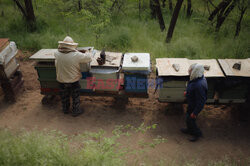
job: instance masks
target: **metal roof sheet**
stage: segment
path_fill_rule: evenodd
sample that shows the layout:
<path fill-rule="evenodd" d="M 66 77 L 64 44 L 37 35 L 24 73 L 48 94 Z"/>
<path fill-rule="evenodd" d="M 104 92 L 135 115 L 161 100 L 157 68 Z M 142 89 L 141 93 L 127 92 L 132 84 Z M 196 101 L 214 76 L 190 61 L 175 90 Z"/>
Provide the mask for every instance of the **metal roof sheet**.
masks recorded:
<path fill-rule="evenodd" d="M 218 59 L 220 65 L 224 72 L 226 76 L 237 76 L 246 77 L 250 77 L 250 60 L 249 58 L 247 59 Z M 241 70 L 234 69 L 233 66 L 235 63 L 239 63 L 237 62 L 241 62 Z"/>
<path fill-rule="evenodd" d="M 201 64 L 202 65 L 206 65 L 210 66 L 210 68 L 207 72 L 207 70 L 205 70 L 204 75 L 206 77 L 224 77 L 223 71 L 221 69 L 217 61 L 215 60 L 217 59 L 203 59 L 201 60 L 189 60 L 189 64 L 191 65 L 195 63 Z"/>

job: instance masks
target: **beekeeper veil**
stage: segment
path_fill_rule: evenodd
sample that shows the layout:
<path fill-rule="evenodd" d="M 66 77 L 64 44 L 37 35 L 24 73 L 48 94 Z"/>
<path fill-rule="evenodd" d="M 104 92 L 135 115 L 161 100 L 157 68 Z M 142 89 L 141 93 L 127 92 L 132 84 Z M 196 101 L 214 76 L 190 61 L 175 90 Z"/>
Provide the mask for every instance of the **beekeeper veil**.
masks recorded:
<path fill-rule="evenodd" d="M 190 81 L 194 80 L 194 79 L 202 77 L 204 74 L 204 66 L 200 64 L 194 63 L 196 64 L 193 64 L 189 67 Z"/>

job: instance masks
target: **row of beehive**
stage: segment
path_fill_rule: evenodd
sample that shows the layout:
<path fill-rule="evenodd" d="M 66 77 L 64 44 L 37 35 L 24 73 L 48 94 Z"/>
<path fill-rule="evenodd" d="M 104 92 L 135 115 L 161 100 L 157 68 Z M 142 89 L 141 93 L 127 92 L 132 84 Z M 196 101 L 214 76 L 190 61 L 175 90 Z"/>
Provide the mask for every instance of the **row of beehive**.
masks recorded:
<path fill-rule="evenodd" d="M 5 99 L 8 101 L 15 101 L 15 96 L 16 92 L 21 88 L 19 87 L 23 84 L 22 75 L 20 71 L 18 71 L 19 67 L 19 65 L 16 59 L 17 52 L 18 52 L 15 42 L 10 42 L 9 39 L 5 38 L 1 38 L 0 41 L 0 78 L 1 86 L 5 95 Z"/>
<path fill-rule="evenodd" d="M 100 51 L 94 50 L 93 53 L 93 61 L 89 64 L 81 64 L 80 66 L 82 74 L 82 78 L 80 81 L 81 88 L 81 92 L 89 92 L 89 93 L 97 91 L 108 92 L 119 92 L 122 88 L 128 93 L 132 92 L 137 93 L 143 93 L 147 94 L 147 77 L 150 72 L 150 55 L 146 53 L 128 53 L 124 55 L 121 53 L 110 52 L 106 52 L 106 63 L 100 66 L 94 59 L 97 59 L 100 54 Z M 42 49 L 32 56 L 30 59 L 38 61 L 35 67 L 38 73 L 39 80 L 41 85 L 41 91 L 44 95 L 57 93 L 59 90 L 59 84 L 56 80 L 56 73 L 54 53 L 57 49 Z M 144 86 L 138 88 L 136 85 L 139 80 L 144 80 Z M 131 56 L 137 56 L 139 60 L 135 63 L 131 63 Z M 123 78 L 125 79 L 121 79 L 121 70 L 123 74 L 124 72 Z"/>
<path fill-rule="evenodd" d="M 207 103 L 212 103 L 216 102 L 221 103 L 240 103 L 245 102 L 249 92 L 250 65 L 250 59 L 219 59 L 218 61 L 214 59 L 200 60 L 189 60 L 185 58 L 160 58 L 156 60 L 157 76 L 163 80 L 163 84 L 159 89 L 159 101 L 164 102 L 185 102 L 184 92 L 186 89 L 187 83 L 189 79 L 188 69 L 191 64 L 198 63 L 204 65 L 209 66 L 209 70 L 205 70 L 204 74 L 207 80 L 208 84 L 208 98 Z M 240 70 L 232 68 L 235 63 L 240 63 L 241 68 Z M 176 71 L 173 66 L 174 63 L 180 66 L 180 70 Z"/>

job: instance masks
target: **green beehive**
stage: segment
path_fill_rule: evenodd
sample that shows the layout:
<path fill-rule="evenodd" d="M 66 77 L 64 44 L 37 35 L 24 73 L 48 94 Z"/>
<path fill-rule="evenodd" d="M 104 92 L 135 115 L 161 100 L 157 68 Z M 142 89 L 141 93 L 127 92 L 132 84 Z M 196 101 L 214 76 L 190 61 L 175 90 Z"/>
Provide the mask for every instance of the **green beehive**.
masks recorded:
<path fill-rule="evenodd" d="M 56 80 L 56 71 L 55 64 L 52 62 L 39 62 L 41 63 L 37 63 L 35 67 L 35 68 L 37 71 L 39 78 L 42 79 Z"/>
<path fill-rule="evenodd" d="M 223 71 L 227 77 L 220 85 L 219 89 L 219 102 L 222 103 L 242 103 L 246 101 L 247 96 L 249 92 L 250 76 L 250 59 L 220 59 L 218 60 Z M 240 65 L 237 67 L 235 67 L 235 64 Z"/>

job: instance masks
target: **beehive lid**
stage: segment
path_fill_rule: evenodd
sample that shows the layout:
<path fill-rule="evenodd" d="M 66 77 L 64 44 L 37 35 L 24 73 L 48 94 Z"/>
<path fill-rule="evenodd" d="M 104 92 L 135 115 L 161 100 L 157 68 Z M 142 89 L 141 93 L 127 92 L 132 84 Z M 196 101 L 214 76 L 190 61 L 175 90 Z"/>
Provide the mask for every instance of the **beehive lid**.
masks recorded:
<path fill-rule="evenodd" d="M 150 54 L 148 53 L 126 53 L 124 56 L 124 58 L 122 68 L 125 71 L 150 71 Z M 136 62 L 132 62 L 131 58 L 134 56 L 137 56 L 138 57 L 138 61 Z"/>
<path fill-rule="evenodd" d="M 94 59 L 92 61 L 90 65 L 92 66 L 90 67 L 99 67 L 103 68 L 107 67 L 111 68 L 109 67 L 119 68 L 121 64 L 122 54 L 123 53 L 111 52 L 105 52 L 106 54 L 106 61 L 104 65 L 99 66 L 98 62 L 96 60 L 99 56 L 100 58 L 100 55 L 101 51 L 96 51 L 95 56 L 94 54 Z"/>
<path fill-rule="evenodd" d="M 7 42 L 8 44 L 9 40 L 8 38 L 0 38 L 0 49 L 6 45 Z"/>
<path fill-rule="evenodd" d="M 224 77 L 223 71 L 221 69 L 217 61 L 215 60 L 217 59 L 205 59 L 203 60 L 189 60 L 189 65 L 191 65 L 195 63 L 203 65 L 207 65 L 211 67 L 210 68 L 208 71 L 206 69 L 204 73 L 205 77 Z"/>
<path fill-rule="evenodd" d="M 18 51 L 16 46 L 15 42 L 7 42 L 8 45 L 0 52 L 0 64 L 2 64 L 7 65 L 10 60 L 14 57 L 15 57 Z"/>
<path fill-rule="evenodd" d="M 158 75 L 161 76 L 188 76 L 189 74 L 188 75 L 189 62 L 187 58 L 157 58 L 156 61 L 156 67 L 158 71 Z M 180 70 L 178 72 L 173 68 L 172 64 L 178 64 L 180 66 Z"/>
<path fill-rule="evenodd" d="M 30 57 L 31 60 L 40 61 L 50 62 L 55 60 L 55 58 L 54 53 L 59 49 L 42 49 L 40 50 Z M 78 49 L 90 49 L 94 47 L 92 47 L 81 47 Z"/>
<path fill-rule="evenodd" d="M 53 61 L 55 60 L 54 53 L 58 50 L 56 49 L 42 49 L 40 50 L 32 56 L 30 58 L 31 60 L 42 61 Z"/>
<path fill-rule="evenodd" d="M 220 65 L 226 76 L 237 76 L 246 77 L 250 77 L 250 60 L 249 58 L 247 59 L 220 59 L 218 60 Z M 235 63 L 239 63 L 237 62 L 241 62 L 241 70 L 234 69 L 233 66 Z"/>

